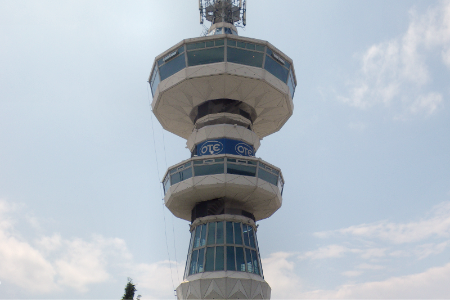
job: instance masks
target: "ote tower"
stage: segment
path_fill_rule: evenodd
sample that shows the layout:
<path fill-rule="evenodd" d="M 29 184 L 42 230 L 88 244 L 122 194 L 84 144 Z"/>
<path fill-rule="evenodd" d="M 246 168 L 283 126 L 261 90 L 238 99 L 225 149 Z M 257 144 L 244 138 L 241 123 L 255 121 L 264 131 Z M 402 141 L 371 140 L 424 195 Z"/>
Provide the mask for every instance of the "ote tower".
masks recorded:
<path fill-rule="evenodd" d="M 191 237 L 183 281 L 177 289 L 177 299 L 270 299 L 271 289 L 264 279 L 256 234 L 257 227 L 255 222 L 269 217 L 281 207 L 284 179 L 279 168 L 254 156 L 263 138 L 281 129 L 293 112 L 293 98 L 296 85 L 296 79 L 292 60 L 269 42 L 240 36 L 236 27 L 246 26 L 246 0 L 199 0 L 200 22 L 208 21 L 213 24 L 202 37 L 185 39 L 156 57 L 149 80 L 153 96 L 152 109 L 163 128 L 187 140 L 187 145 L 192 157 L 169 168 L 163 180 L 165 206 L 176 216 L 190 222 Z"/>

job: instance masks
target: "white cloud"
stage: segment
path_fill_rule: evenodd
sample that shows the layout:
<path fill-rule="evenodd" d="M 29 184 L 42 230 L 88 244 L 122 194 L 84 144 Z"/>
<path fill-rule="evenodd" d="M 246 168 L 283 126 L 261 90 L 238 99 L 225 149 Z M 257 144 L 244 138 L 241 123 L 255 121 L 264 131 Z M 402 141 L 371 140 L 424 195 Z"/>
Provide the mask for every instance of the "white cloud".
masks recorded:
<path fill-rule="evenodd" d="M 398 277 L 393 277 L 386 280 L 375 282 L 369 282 L 351 285 L 343 285 L 333 291 L 328 291 L 318 290 L 313 292 L 299 293 L 299 298 L 321 298 L 336 299 L 340 298 L 351 299 L 359 298 L 382 299 L 448 299 L 450 292 L 450 285 L 447 283 L 450 282 L 450 264 L 440 267 L 431 268 L 421 273 Z"/>
<path fill-rule="evenodd" d="M 336 235 L 348 235 L 367 238 L 375 238 L 397 244 L 416 242 L 432 237 L 450 237 L 450 202 L 444 202 L 433 208 L 428 218 L 413 222 L 405 223 L 396 223 L 385 221 L 369 224 L 363 224 L 337 230 L 325 232 L 319 232 L 314 235 L 323 238 Z"/>
<path fill-rule="evenodd" d="M 108 269 L 113 257 L 122 262 L 129 262 L 131 257 L 123 240 L 111 238 L 107 239 L 100 236 L 94 236 L 88 241 L 80 239 L 63 239 L 60 235 L 44 236 L 35 242 L 28 241 L 22 238 L 19 233 L 15 231 L 14 222 L 18 219 L 14 217 L 22 212 L 23 206 L 13 204 L 0 200 L 0 280 L 8 284 L 19 287 L 23 293 L 33 295 L 50 293 L 64 290 L 68 288 L 78 292 L 87 292 L 92 284 L 104 282 L 111 278 Z"/>
<path fill-rule="evenodd" d="M 410 23 L 408 29 L 403 36 L 394 39 L 370 46 L 363 55 L 359 56 L 361 67 L 356 79 L 351 81 L 349 85 L 349 96 L 340 96 L 339 99 L 352 106 L 364 109 L 377 105 L 393 108 L 396 112 L 396 118 L 405 119 L 407 115 L 423 115 L 428 116 L 434 113 L 442 106 L 443 100 L 442 91 L 431 90 L 428 86 L 433 80 L 433 71 L 428 64 L 428 60 L 434 57 L 436 51 L 441 54 L 442 63 L 450 68 L 450 1 L 441 1 L 439 5 L 431 8 L 422 15 L 412 10 Z"/>
<path fill-rule="evenodd" d="M 420 95 L 417 99 L 412 102 L 409 108 L 409 111 L 413 114 L 417 114 L 422 113 L 426 115 L 430 115 L 434 113 L 436 110 L 441 104 L 443 100 L 442 95 L 441 95 L 437 93 L 430 93 L 426 95 Z"/>
<path fill-rule="evenodd" d="M 177 287 L 184 270 L 184 263 L 177 264 L 173 262 L 139 263 L 134 262 L 124 240 L 117 238 L 106 238 L 99 235 L 94 235 L 89 239 L 72 238 L 68 239 L 56 233 L 49 236 L 42 236 L 34 241 L 28 241 L 20 236 L 14 225 L 16 221 L 21 221 L 20 217 L 27 218 L 25 206 L 10 203 L 6 201 L 0 200 L 0 280 L 3 284 L 0 288 L 12 287 L 12 290 L 19 288 L 23 295 L 50 295 L 63 292 L 89 293 L 96 284 L 110 282 L 115 280 L 114 275 L 123 274 L 131 277 L 137 285 L 139 293 L 148 296 L 141 299 L 158 299 L 167 298 L 168 293 Z"/>
<path fill-rule="evenodd" d="M 164 261 L 148 264 L 138 264 L 133 266 L 132 275 L 138 287 L 138 293 L 143 295 L 142 299 L 161 299 L 167 296 L 167 292 L 176 289 L 179 284 L 178 274 L 182 275 L 184 272 L 184 262 L 177 265 L 172 261 Z"/>
<path fill-rule="evenodd" d="M 356 249 L 351 249 L 347 247 L 339 245 L 329 245 L 324 247 L 323 247 L 316 249 L 318 250 L 309 251 L 299 255 L 299 259 L 317 259 L 336 258 L 341 257 L 345 254 L 350 252 L 351 253 L 359 253 L 363 251 Z"/>
<path fill-rule="evenodd" d="M 268 259 L 263 260 L 266 279 L 272 287 L 272 299 L 447 299 L 450 294 L 450 264 L 431 268 L 419 273 L 402 276 L 393 277 L 383 280 L 366 282 L 354 284 L 342 284 L 331 290 L 318 289 L 310 291 L 302 284 L 302 280 L 292 272 L 298 267 L 294 261 L 295 253 L 275 253 Z M 355 270 L 348 271 L 341 273 L 343 276 L 352 278 L 360 276 L 366 271 L 375 270 L 381 270 L 385 268 L 384 266 L 369 264 L 359 264 Z"/>
<path fill-rule="evenodd" d="M 272 299 L 287 299 L 296 297 L 296 292 L 303 287 L 301 279 L 295 272 L 295 262 L 290 259 L 296 255 L 293 253 L 279 252 L 271 254 L 268 258 L 262 259 L 262 263 L 264 270 L 265 279 L 270 285 L 272 289 Z"/>
<path fill-rule="evenodd" d="M 432 243 L 420 245 L 414 250 L 414 254 L 419 258 L 417 259 L 423 259 L 430 256 L 431 255 L 436 255 L 442 253 L 448 247 L 449 243 L 449 241 L 448 241 L 436 244 Z"/>

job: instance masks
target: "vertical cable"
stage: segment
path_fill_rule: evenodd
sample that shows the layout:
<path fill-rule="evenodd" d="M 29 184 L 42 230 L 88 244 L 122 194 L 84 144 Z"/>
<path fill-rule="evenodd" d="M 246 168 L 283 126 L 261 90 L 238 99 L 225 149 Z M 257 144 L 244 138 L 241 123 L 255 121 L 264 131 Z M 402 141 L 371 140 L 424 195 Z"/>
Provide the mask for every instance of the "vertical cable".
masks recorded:
<path fill-rule="evenodd" d="M 169 264 L 173 289 L 175 292 L 175 288 L 173 280 L 172 265 L 171 263 L 169 250 L 167 236 L 166 223 L 163 194 L 161 185 L 159 185 L 160 194 L 162 201 L 162 205 L 164 224 L 164 228 L 166 247 L 169 260 Z M 153 113 L 151 110 L 151 105 L 150 98 L 149 87 L 147 84 L 147 90 L 149 102 L 150 111 L 151 119 L 151 123 L 152 133 L 154 148 L 156 163 L 157 173 L 159 179 L 160 177 L 158 159 L 156 147 L 155 134 L 154 135 L 153 117 Z"/>

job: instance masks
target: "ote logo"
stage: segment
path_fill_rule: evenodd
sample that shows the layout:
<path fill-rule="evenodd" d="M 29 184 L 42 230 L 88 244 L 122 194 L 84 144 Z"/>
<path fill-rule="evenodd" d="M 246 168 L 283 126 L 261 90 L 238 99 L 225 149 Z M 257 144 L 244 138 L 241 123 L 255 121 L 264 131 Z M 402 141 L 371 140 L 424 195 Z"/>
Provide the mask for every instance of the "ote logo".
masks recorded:
<path fill-rule="evenodd" d="M 238 155 L 245 156 L 253 156 L 253 147 L 245 143 L 240 143 L 235 146 L 235 150 Z"/>
<path fill-rule="evenodd" d="M 200 154 L 203 155 L 213 155 L 218 154 L 222 152 L 224 148 L 222 143 L 218 141 L 207 141 L 201 146 L 200 150 Z"/>

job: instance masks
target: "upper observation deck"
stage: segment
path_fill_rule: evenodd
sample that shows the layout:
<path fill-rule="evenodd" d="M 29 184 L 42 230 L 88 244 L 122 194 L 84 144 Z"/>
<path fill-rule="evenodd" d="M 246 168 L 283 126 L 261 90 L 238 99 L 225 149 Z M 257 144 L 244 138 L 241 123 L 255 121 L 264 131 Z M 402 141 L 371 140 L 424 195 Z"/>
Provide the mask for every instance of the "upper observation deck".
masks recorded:
<path fill-rule="evenodd" d="M 210 31 L 212 35 L 182 41 L 156 57 L 149 80 L 153 96 L 152 109 L 164 129 L 188 140 L 198 120 L 206 117 L 210 119 L 217 115 L 234 115 L 247 120 L 251 129 L 261 138 L 278 131 L 293 113 L 293 98 L 297 82 L 292 60 L 269 42 L 240 36 L 233 34 L 224 34 L 225 30 L 233 30 L 234 25 L 217 22 Z"/>

